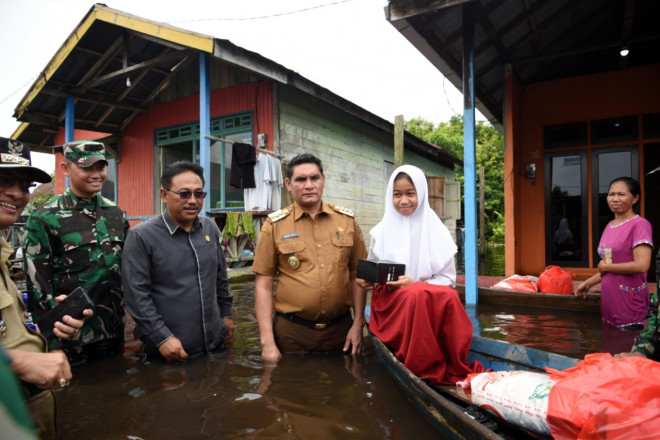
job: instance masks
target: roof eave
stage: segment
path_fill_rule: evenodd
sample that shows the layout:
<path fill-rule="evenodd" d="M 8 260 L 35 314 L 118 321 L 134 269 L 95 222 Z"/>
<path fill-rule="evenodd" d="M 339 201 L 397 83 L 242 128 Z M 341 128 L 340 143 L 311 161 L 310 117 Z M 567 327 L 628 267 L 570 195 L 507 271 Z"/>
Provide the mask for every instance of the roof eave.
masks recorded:
<path fill-rule="evenodd" d="M 406 18 L 392 19 L 392 15 L 388 9 L 389 5 L 385 8 L 386 20 L 403 36 L 449 80 L 459 91 L 463 91 L 462 66 L 451 67 L 426 40 L 421 34 L 419 34 L 413 24 Z M 476 95 L 476 107 L 498 131 L 502 131 L 502 123 L 481 101 Z"/>
<path fill-rule="evenodd" d="M 20 120 L 26 110 L 45 85 L 75 48 L 79 41 L 97 20 L 106 22 L 138 32 L 192 48 L 203 52 L 213 53 L 214 43 L 214 38 L 209 36 L 189 31 L 148 20 L 110 8 L 102 4 L 97 3 L 91 7 L 89 11 L 54 55 L 23 98 L 14 110 L 14 118 Z"/>

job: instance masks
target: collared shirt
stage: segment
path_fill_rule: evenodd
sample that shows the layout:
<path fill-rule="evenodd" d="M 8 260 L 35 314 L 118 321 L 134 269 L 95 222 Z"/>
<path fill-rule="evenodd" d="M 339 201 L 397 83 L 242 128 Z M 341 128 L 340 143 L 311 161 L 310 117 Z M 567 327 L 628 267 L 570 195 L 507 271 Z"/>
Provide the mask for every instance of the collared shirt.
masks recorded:
<path fill-rule="evenodd" d="M 120 265 L 123 245 L 129 225 L 121 209 L 111 201 L 98 194 L 89 199 L 77 197 L 68 187 L 64 192 L 33 212 L 27 221 L 24 240 L 25 254 L 24 265 L 27 278 L 27 288 L 34 291 L 36 307 L 33 314 L 36 323 L 43 313 L 56 305 L 54 298 L 59 295 L 70 293 L 79 286 L 85 288 L 95 305 L 95 314 L 87 319 L 80 333 L 65 341 L 65 345 L 80 345 L 108 339 L 123 338 L 125 312 L 122 305 L 122 295 Z M 55 339 L 51 344 L 51 348 L 57 347 L 58 343 Z"/>
<path fill-rule="evenodd" d="M 134 335 L 153 347 L 157 347 L 174 335 L 178 338 L 189 355 L 195 355 L 212 350 L 220 345 L 228 331 L 220 319 L 232 317 L 232 295 L 229 291 L 226 265 L 218 228 L 214 221 L 206 217 L 197 217 L 190 232 L 178 227 L 166 211 L 131 229 L 125 245 L 122 261 L 123 284 L 127 311 L 137 321 Z"/>
<path fill-rule="evenodd" d="M 362 235 L 353 215 L 344 214 L 339 206 L 322 203 L 321 210 L 313 219 L 304 212 L 300 206 L 295 203 L 281 211 L 285 216 L 275 221 L 267 219 L 261 231 L 252 268 L 255 273 L 270 276 L 277 276 L 277 285 L 275 293 L 274 306 L 275 310 L 282 313 L 295 313 L 301 318 L 316 321 L 331 320 L 346 313 L 352 304 L 350 272 L 357 270 L 357 261 L 367 255 Z"/>
<path fill-rule="evenodd" d="M 10 256 L 13 252 L 12 247 L 4 239 L 0 238 L 0 313 L 6 327 L 6 333 L 4 337 L 0 337 L 0 343 L 7 349 L 18 349 L 26 351 L 42 353 L 46 351 L 46 340 L 39 334 L 29 329 L 25 324 L 27 320 L 27 310 L 14 282 L 11 280 L 7 263 Z"/>

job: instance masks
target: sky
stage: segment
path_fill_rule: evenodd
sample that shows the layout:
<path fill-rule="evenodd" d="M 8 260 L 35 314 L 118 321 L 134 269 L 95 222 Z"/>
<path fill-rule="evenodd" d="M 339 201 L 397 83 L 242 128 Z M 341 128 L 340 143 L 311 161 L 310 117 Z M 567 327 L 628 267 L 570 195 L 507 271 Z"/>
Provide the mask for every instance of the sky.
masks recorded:
<path fill-rule="evenodd" d="M 294 71 L 392 123 L 396 115 L 403 115 L 406 120 L 421 117 L 434 123 L 447 122 L 453 115 L 462 114 L 462 94 L 385 19 L 384 8 L 387 2 L 382 0 L 188 0 L 184 2 L 167 0 L 106 0 L 107 6 L 130 14 L 230 41 L 239 46 L 262 55 Z M 0 59 L 5 60 L 0 83 L 0 136 L 10 137 L 19 124 L 13 117 L 14 109 L 63 43 L 93 5 L 92 1 L 74 0 L 0 0 L 0 26 L 3 30 Z M 55 165 L 53 155 L 35 153 L 34 164 L 51 173 Z M 477 121 L 486 119 L 477 112 Z"/>

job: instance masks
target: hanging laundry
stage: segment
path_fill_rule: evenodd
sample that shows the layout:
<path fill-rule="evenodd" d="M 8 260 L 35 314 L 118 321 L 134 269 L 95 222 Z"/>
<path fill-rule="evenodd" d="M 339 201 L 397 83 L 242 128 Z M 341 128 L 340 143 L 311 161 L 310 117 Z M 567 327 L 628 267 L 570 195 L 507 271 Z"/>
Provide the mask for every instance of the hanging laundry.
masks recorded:
<path fill-rule="evenodd" d="M 270 190 L 268 182 L 271 180 L 268 156 L 264 154 L 259 154 L 257 158 L 256 164 L 253 169 L 253 175 L 256 187 L 244 189 L 244 209 L 247 211 L 267 211 L 270 197 Z"/>
<path fill-rule="evenodd" d="M 275 211 L 281 209 L 281 189 L 283 185 L 282 166 L 280 160 L 269 155 L 270 176 L 269 185 L 270 194 L 268 206 L 268 210 Z"/>
<path fill-rule="evenodd" d="M 254 169 L 256 161 L 256 151 L 254 146 L 248 144 L 235 142 L 232 146 L 232 157 L 230 173 L 230 184 L 235 187 L 240 188 L 255 188 Z"/>

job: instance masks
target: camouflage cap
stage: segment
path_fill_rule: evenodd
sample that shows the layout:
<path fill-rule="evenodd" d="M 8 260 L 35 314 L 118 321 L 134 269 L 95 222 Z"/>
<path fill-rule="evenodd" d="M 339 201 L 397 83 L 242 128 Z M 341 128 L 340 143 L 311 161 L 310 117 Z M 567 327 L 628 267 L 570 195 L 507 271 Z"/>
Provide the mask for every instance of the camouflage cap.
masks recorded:
<path fill-rule="evenodd" d="M 28 146 L 17 140 L 0 137 L 0 173 L 4 170 L 13 169 L 21 170 L 27 172 L 31 180 L 42 183 L 47 183 L 51 181 L 49 174 L 38 168 L 31 166 L 31 153 Z"/>
<path fill-rule="evenodd" d="M 107 166 L 107 160 L 105 154 L 105 148 L 102 143 L 93 141 L 78 141 L 65 144 L 63 148 L 65 158 L 71 161 L 81 167 L 86 168 L 101 160 L 105 161 Z"/>

